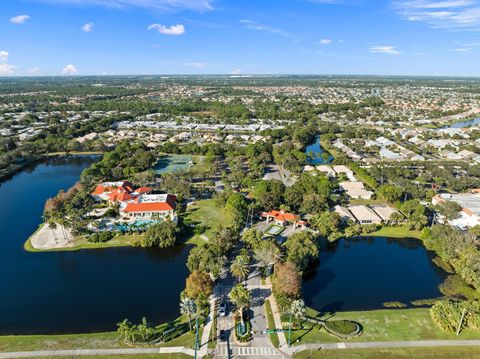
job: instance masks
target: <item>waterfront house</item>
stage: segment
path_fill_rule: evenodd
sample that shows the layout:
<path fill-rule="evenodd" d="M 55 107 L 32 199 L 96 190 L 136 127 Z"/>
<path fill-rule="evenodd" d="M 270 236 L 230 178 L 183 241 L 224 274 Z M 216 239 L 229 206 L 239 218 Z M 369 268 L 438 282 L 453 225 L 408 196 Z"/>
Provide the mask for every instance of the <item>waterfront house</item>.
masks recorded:
<path fill-rule="evenodd" d="M 360 224 L 381 224 L 382 220 L 372 209 L 367 206 L 363 205 L 358 205 L 354 206 L 350 206 L 348 209 L 357 220 Z"/>

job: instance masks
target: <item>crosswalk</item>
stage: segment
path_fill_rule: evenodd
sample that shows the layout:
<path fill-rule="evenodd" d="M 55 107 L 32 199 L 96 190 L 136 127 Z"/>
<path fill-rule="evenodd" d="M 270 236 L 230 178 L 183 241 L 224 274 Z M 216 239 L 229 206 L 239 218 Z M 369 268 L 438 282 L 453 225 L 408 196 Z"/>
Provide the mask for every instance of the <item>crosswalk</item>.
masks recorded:
<path fill-rule="evenodd" d="M 228 348 L 225 346 L 217 347 L 216 353 L 216 357 L 220 358 L 221 357 L 234 357 L 250 356 L 254 357 L 265 356 L 276 356 L 280 357 L 283 356 L 274 349 L 270 347 L 234 347 L 230 348 L 230 352 L 228 352 Z"/>

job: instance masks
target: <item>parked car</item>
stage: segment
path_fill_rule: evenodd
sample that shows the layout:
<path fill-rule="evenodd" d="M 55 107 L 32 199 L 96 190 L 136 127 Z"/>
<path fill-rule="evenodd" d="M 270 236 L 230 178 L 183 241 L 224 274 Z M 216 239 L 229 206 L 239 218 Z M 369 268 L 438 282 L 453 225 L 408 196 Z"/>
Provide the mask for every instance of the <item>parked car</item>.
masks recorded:
<path fill-rule="evenodd" d="M 226 341 L 227 337 L 226 331 L 224 330 L 220 330 L 220 332 L 219 337 L 221 341 Z"/>
<path fill-rule="evenodd" d="M 227 307 L 226 302 L 222 302 L 220 305 L 219 310 L 219 316 L 223 317 L 226 316 L 226 311 Z"/>

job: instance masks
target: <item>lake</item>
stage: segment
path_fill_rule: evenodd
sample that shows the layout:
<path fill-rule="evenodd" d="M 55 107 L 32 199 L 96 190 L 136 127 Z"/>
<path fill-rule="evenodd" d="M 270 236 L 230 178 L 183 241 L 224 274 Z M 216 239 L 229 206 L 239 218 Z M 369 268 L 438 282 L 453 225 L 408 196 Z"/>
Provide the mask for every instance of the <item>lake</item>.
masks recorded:
<path fill-rule="evenodd" d="M 38 228 L 45 200 L 53 196 L 61 189 L 67 189 L 77 181 L 82 170 L 97 159 L 88 155 L 64 158 L 57 158 L 28 168 L 7 181 L 0 184 L 0 227 L 2 231 L 0 238 L 0 334 L 61 333 L 90 332 L 115 330 L 118 322 L 126 318 L 136 322 L 145 316 L 156 324 L 176 318 L 179 313 L 178 305 L 179 295 L 183 289 L 188 271 L 185 265 L 189 250 L 189 246 L 179 246 L 169 249 L 116 248 L 67 252 L 29 253 L 23 249 L 24 241 Z"/>
<path fill-rule="evenodd" d="M 325 160 L 322 156 L 322 154 L 326 152 L 325 151 L 321 146 L 320 141 L 320 136 L 318 136 L 315 142 L 311 144 L 306 147 L 305 152 L 307 155 L 307 163 L 310 165 L 314 165 L 327 164 L 332 162 L 333 158 L 332 156 L 329 156 L 327 160 L 325 162 Z M 308 156 L 309 152 L 313 154 L 313 157 Z"/>
<path fill-rule="evenodd" d="M 478 118 L 472 119 L 455 123 L 448 126 L 442 128 L 442 129 L 453 128 L 467 128 L 476 125 L 480 124 L 480 117 Z"/>
<path fill-rule="evenodd" d="M 375 238 L 344 239 L 330 245 L 321 252 L 319 265 L 314 272 L 307 274 L 304 279 L 303 292 L 306 304 L 318 310 L 329 311 L 361 310 L 378 309 L 383 308 L 382 303 L 390 301 L 399 301 L 408 305 L 413 300 L 433 298 L 441 295 L 438 287 L 445 279 L 446 273 L 431 262 L 430 253 L 422 246 L 421 242 L 415 239 L 399 239 Z"/>

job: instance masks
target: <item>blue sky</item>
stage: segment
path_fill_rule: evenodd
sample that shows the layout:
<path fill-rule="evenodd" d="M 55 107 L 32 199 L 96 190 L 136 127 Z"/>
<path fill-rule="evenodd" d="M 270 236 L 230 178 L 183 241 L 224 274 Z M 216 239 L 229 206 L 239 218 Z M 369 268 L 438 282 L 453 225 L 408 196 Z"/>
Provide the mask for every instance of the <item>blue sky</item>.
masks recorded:
<path fill-rule="evenodd" d="M 340 74 L 415 75 L 439 75 L 480 76 L 480 0 L 235 0 L 2 0 L 0 14 L 0 75 L 61 75 L 130 74 Z"/>

